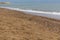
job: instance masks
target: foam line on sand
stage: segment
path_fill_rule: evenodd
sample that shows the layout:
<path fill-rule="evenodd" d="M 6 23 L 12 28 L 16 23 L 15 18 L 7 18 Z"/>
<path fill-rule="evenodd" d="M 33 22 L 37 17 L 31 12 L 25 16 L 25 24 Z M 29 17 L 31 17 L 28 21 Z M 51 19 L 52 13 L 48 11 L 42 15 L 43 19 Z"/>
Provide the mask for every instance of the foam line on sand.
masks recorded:
<path fill-rule="evenodd" d="M 29 10 L 25 10 L 17 8 L 5 7 L 0 7 L 0 8 L 4 8 L 12 10 L 21 11 L 27 14 L 38 15 L 36 16 L 41 16 L 49 18 L 54 18 L 52 19 L 60 20 L 60 12 L 51 12 L 39 11 Z"/>

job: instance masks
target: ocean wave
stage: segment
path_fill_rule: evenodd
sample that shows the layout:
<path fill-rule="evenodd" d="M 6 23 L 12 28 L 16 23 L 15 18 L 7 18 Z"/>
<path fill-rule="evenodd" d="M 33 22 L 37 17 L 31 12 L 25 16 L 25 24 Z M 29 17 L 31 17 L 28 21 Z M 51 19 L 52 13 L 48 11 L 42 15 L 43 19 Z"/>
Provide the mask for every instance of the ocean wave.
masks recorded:
<path fill-rule="evenodd" d="M 26 10 L 17 8 L 5 7 L 0 7 L 0 8 L 4 8 L 12 10 L 21 11 L 26 13 L 27 14 L 37 15 L 38 16 L 42 16 L 50 18 L 56 19 L 60 20 L 60 12 L 52 12 L 40 11 L 30 10 Z"/>

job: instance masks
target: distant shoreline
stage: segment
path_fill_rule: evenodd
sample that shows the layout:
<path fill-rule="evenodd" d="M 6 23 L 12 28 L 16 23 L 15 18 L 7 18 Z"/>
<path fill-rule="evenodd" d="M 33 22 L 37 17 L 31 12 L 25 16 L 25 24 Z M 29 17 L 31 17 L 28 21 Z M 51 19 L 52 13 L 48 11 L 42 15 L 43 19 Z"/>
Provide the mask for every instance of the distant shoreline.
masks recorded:
<path fill-rule="evenodd" d="M 0 2 L 0 4 L 10 4 L 10 2 Z"/>

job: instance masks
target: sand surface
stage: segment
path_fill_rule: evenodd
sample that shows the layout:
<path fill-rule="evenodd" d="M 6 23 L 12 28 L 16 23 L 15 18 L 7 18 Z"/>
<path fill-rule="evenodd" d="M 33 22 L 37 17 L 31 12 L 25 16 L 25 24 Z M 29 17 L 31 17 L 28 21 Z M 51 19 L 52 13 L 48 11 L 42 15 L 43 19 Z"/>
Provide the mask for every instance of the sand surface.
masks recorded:
<path fill-rule="evenodd" d="M 27 14 L 25 14 L 22 12 L 10 10 L 6 9 L 0 8 L 0 40 L 60 40 L 60 21 L 58 20 L 56 20 L 48 18 L 35 16 Z"/>

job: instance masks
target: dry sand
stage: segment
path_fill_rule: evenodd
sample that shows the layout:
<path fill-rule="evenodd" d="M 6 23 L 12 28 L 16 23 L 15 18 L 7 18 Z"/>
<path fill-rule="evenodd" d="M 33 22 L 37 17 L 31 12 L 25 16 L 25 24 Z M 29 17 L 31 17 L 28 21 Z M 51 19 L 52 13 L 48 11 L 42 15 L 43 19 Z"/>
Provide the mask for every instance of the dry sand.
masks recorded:
<path fill-rule="evenodd" d="M 0 8 L 0 40 L 60 40 L 60 21 L 58 20 L 56 20 L 48 18 L 35 16 L 27 14 L 25 14 L 22 12 L 10 10 L 6 9 Z"/>

